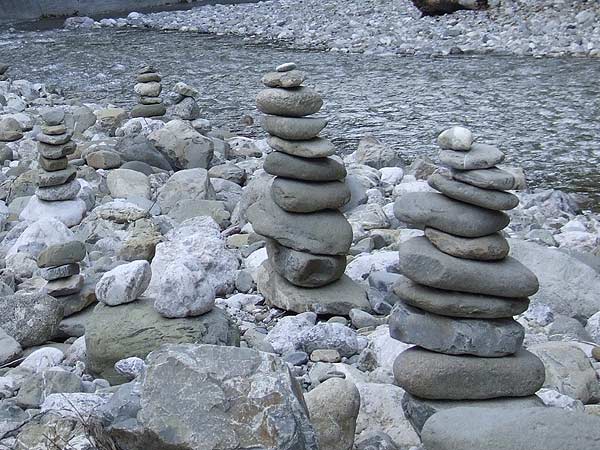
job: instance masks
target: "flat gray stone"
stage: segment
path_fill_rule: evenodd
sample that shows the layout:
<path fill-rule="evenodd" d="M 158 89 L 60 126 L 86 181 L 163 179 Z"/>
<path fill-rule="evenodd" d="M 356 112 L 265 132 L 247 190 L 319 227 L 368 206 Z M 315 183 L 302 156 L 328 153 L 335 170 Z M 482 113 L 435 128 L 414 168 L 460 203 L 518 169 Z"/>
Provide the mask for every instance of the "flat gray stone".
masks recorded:
<path fill-rule="evenodd" d="M 485 189 L 504 190 L 516 189 L 517 185 L 515 177 L 510 173 L 498 168 L 489 168 L 491 169 L 486 169 L 462 171 L 453 170 L 452 173 L 454 179 Z"/>
<path fill-rule="evenodd" d="M 82 275 L 78 274 L 66 278 L 56 279 L 52 281 L 47 282 L 42 291 L 47 294 L 55 297 L 60 296 L 64 296 L 74 294 L 80 291 L 83 287 L 84 279 Z"/>
<path fill-rule="evenodd" d="M 297 69 L 297 67 L 296 63 L 292 62 L 289 62 L 278 65 L 275 70 L 278 72 L 288 72 Z"/>
<path fill-rule="evenodd" d="M 292 118 L 269 115 L 262 117 L 261 124 L 263 129 L 273 136 L 279 137 L 283 139 L 296 141 L 309 140 L 315 138 L 328 123 L 327 119 L 317 118 Z"/>
<path fill-rule="evenodd" d="M 523 349 L 516 354 L 499 358 L 483 358 L 467 355 L 459 356 L 433 352 L 417 347 L 413 347 L 399 354 L 394 363 L 393 370 L 396 383 L 412 395 L 428 399 L 441 400 L 477 400 L 504 397 L 523 397 L 532 395 L 542 387 L 545 375 L 544 365 L 539 358 Z"/>
<path fill-rule="evenodd" d="M 538 397 L 534 395 L 526 397 L 514 397 L 480 400 L 430 400 L 414 396 L 406 392 L 402 399 L 402 407 L 406 417 L 410 422 L 416 432 L 420 435 L 423 427 L 427 420 L 436 413 L 460 407 L 477 408 L 487 408 L 500 410 L 505 409 L 518 409 L 538 407 L 542 409 L 546 407 L 542 400 Z"/>
<path fill-rule="evenodd" d="M 449 255 L 461 258 L 484 261 L 492 261 L 501 260 L 508 256 L 510 249 L 508 242 L 500 233 L 495 233 L 485 236 L 477 238 L 466 238 L 452 235 L 436 229 L 427 227 L 425 230 L 425 235 L 430 242 L 439 250 Z"/>
<path fill-rule="evenodd" d="M 281 276 L 294 285 L 304 287 L 319 287 L 332 283 L 343 276 L 346 265 L 346 255 L 336 256 L 316 255 L 309 253 L 297 251 L 280 245 L 272 240 L 267 241 L 267 253 L 272 266 Z"/>
<path fill-rule="evenodd" d="M 346 175 L 346 170 L 343 164 L 332 158 L 314 158 L 310 159 L 294 156 L 281 152 L 276 151 L 269 154 L 265 159 L 263 167 L 266 172 L 272 175 L 277 176 L 305 181 L 334 181 L 343 179 Z"/>
<path fill-rule="evenodd" d="M 327 255 L 346 255 L 351 245 L 353 236 L 351 225 L 340 211 L 328 210 L 307 214 L 286 212 L 275 203 L 270 196 L 266 195 L 259 201 L 251 205 L 247 211 L 247 216 L 256 233 L 272 238 L 282 245 L 299 251 Z"/>
<path fill-rule="evenodd" d="M 266 74 L 262 77 L 262 82 L 265 86 L 269 87 L 278 88 L 288 88 L 297 87 L 301 85 L 306 78 L 305 72 L 298 70 L 293 70 L 285 72 L 270 72 Z"/>
<path fill-rule="evenodd" d="M 437 173 L 435 173 L 428 178 L 428 184 L 448 197 L 463 202 L 493 210 L 509 210 L 515 208 L 519 203 L 518 197 L 508 192 L 481 188 L 459 181 L 454 180 Z"/>
<path fill-rule="evenodd" d="M 72 141 L 62 145 L 50 145 L 43 143 L 39 142 L 37 147 L 39 152 L 42 157 L 49 159 L 58 159 L 63 158 L 74 153 L 76 149 L 77 145 Z"/>
<path fill-rule="evenodd" d="M 270 136 L 267 141 L 270 147 L 277 151 L 304 158 L 321 158 L 330 156 L 334 154 L 336 149 L 334 144 L 330 141 L 326 139 L 317 137 L 309 140 L 301 141 L 293 141 L 282 139 L 276 136 Z"/>
<path fill-rule="evenodd" d="M 443 164 L 452 168 L 460 170 L 468 170 L 492 168 L 503 161 L 506 156 L 498 148 L 492 145 L 478 143 L 474 143 L 469 151 L 442 150 L 439 154 L 439 158 Z"/>
<path fill-rule="evenodd" d="M 130 115 L 132 118 L 141 117 L 152 117 L 163 116 L 166 112 L 166 107 L 162 102 L 157 104 L 153 104 L 145 105 L 139 104 L 135 106 L 131 111 Z"/>
<path fill-rule="evenodd" d="M 51 281 L 72 276 L 73 275 L 79 274 L 80 270 L 79 264 L 75 263 L 73 264 L 69 264 L 41 269 L 40 273 L 41 277 L 48 281 Z"/>
<path fill-rule="evenodd" d="M 61 124 L 64 120 L 65 116 L 65 110 L 61 108 L 45 108 L 40 111 L 41 118 L 47 125 L 52 126 Z"/>
<path fill-rule="evenodd" d="M 62 170 L 57 171 L 49 172 L 42 170 L 38 170 L 37 178 L 39 187 L 48 187 L 61 185 L 67 183 L 72 180 L 76 177 L 76 169 L 72 166 L 67 166 L 67 168 Z"/>
<path fill-rule="evenodd" d="M 453 200 L 441 194 L 429 192 L 411 192 L 403 195 L 397 199 L 394 205 L 394 214 L 401 221 L 420 227 L 432 227 L 456 235 L 466 237 L 480 237 L 488 235 L 503 229 L 509 224 L 510 218 L 503 212 L 489 210 L 476 206 Z"/>
<path fill-rule="evenodd" d="M 48 135 L 43 133 L 39 133 L 36 138 L 39 142 L 50 145 L 56 145 L 56 146 L 65 144 L 70 141 L 72 137 L 72 133 L 65 133 L 58 135 Z"/>
<path fill-rule="evenodd" d="M 599 448 L 600 440 L 600 417 L 577 411 L 570 411 L 557 408 L 536 408 L 518 409 L 495 409 L 479 408 L 475 411 L 470 408 L 456 408 L 438 413 L 429 419 L 422 430 L 423 443 L 428 450 L 552 450 L 590 450 Z"/>
<path fill-rule="evenodd" d="M 58 201 L 71 200 L 76 198 L 81 188 L 81 186 L 77 179 L 74 179 L 66 183 L 60 185 L 45 187 L 37 187 L 35 194 L 40 200 L 51 201 Z"/>
<path fill-rule="evenodd" d="M 393 308 L 389 322 L 390 336 L 402 342 L 414 344 L 432 351 L 453 355 L 473 355 L 483 357 L 498 357 L 512 354 L 519 350 L 524 338 L 524 330 L 522 326 L 512 319 L 466 319 L 452 318 L 435 314 L 398 302 Z"/>
<path fill-rule="evenodd" d="M 306 288 L 293 285 L 271 268 L 267 261 L 260 266 L 257 277 L 258 290 L 265 298 L 269 305 L 282 309 L 299 313 L 311 311 L 317 314 L 349 316 L 350 311 L 354 308 L 369 311 L 370 307 L 365 289 L 345 275 L 335 282 L 319 288 Z"/>
<path fill-rule="evenodd" d="M 329 182 L 310 182 L 302 181 L 280 177 L 276 177 L 273 182 L 270 190 L 273 200 L 283 209 L 290 212 L 307 213 L 329 209 L 339 209 L 349 202 L 351 195 L 350 191 L 344 182 L 335 181 Z"/>
<path fill-rule="evenodd" d="M 68 158 L 64 157 L 57 159 L 48 159 L 41 156 L 38 159 L 39 166 L 46 171 L 54 171 L 66 169 L 68 165 Z"/>
<path fill-rule="evenodd" d="M 529 303 L 527 298 L 520 299 L 472 294 L 462 292 L 443 290 L 420 285 L 401 275 L 394 287 L 394 293 L 407 304 L 432 313 L 452 317 L 490 319 L 509 318 L 522 313 L 527 310 Z"/>
<path fill-rule="evenodd" d="M 85 326 L 85 331 L 87 358 L 87 368 L 96 375 L 106 379 L 113 384 L 128 381 L 114 370 L 114 364 L 121 359 L 134 356 L 144 358 L 152 351 L 167 343 L 191 343 L 195 344 L 208 343 L 218 345 L 239 346 L 239 331 L 225 312 L 217 308 L 201 316 L 186 318 L 164 318 L 153 309 L 153 299 L 142 299 L 137 301 L 116 306 L 97 305 Z"/>
<path fill-rule="evenodd" d="M 69 264 L 77 263 L 83 260 L 86 255 L 86 246 L 80 241 L 75 240 L 65 243 L 55 244 L 47 247 L 38 255 L 37 262 L 38 267 L 42 268 L 59 266 Z"/>
<path fill-rule="evenodd" d="M 316 91 L 309 87 L 303 86 L 283 89 L 281 88 L 271 88 L 260 91 L 256 99 L 256 103 L 259 110 L 266 114 L 288 117 L 302 117 L 317 113 L 321 108 L 323 104 L 322 97 Z"/>
<path fill-rule="evenodd" d="M 470 260 L 452 257 L 438 250 L 424 237 L 415 237 L 400 245 L 399 256 L 399 271 L 413 281 L 426 286 L 449 290 L 504 297 L 517 298 L 529 297 L 537 292 L 539 285 L 537 278 L 533 273 L 515 259 L 508 257 L 501 261 L 487 262 Z"/>

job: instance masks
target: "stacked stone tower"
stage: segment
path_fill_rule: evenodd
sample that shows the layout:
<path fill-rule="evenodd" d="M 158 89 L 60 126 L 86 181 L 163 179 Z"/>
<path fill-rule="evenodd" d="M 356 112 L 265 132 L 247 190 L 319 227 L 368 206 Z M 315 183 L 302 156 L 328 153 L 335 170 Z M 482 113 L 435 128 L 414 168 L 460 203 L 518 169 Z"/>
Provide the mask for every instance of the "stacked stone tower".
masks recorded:
<path fill-rule="evenodd" d="M 278 307 L 299 312 L 310 310 L 320 313 L 347 314 L 352 307 L 369 308 L 364 291 L 343 275 L 346 265 L 346 255 L 352 243 L 352 228 L 339 209 L 350 200 L 350 192 L 344 181 L 346 170 L 341 160 L 331 157 L 336 151 L 331 142 L 318 136 L 327 123 L 324 118 L 307 117 L 319 112 L 323 103 L 321 96 L 314 90 L 302 85 L 306 75 L 291 62 L 280 66 L 263 77 L 263 83 L 268 87 L 258 94 L 257 106 L 264 114 L 262 126 L 270 135 L 268 143 L 273 150 L 265 159 L 264 170 L 275 177 L 261 201 L 249 208 L 248 217 L 256 233 L 266 236 L 269 263 L 259 288 L 271 304 Z M 337 287 L 326 291 L 322 288 L 333 285 Z"/>
<path fill-rule="evenodd" d="M 397 200 L 394 211 L 399 220 L 424 229 L 425 236 L 414 238 L 401 245 L 399 256 L 399 265 L 402 278 L 394 288 L 401 301 L 395 305 L 390 318 L 390 335 L 396 339 L 418 345 L 400 354 L 394 365 L 394 375 L 397 383 L 407 391 L 403 404 L 406 413 L 418 432 L 429 416 L 440 409 L 463 405 L 465 401 L 479 403 L 483 406 L 538 404 L 532 396 L 544 383 L 544 366 L 536 356 L 523 349 L 524 329 L 512 317 L 525 311 L 529 303 L 528 297 L 538 291 L 538 280 L 532 272 L 509 256 L 509 244 L 500 231 L 511 221 L 505 211 L 518 206 L 518 198 L 505 190 L 513 189 L 515 184 L 513 175 L 496 167 L 505 157 L 495 146 L 473 143 L 472 133 L 465 128 L 455 127 L 443 132 L 437 140 L 441 148 L 440 161 L 450 169 L 444 175 L 440 170 L 429 177 L 428 184 L 441 193 L 425 192 L 406 194 Z"/>
<path fill-rule="evenodd" d="M 63 299 L 66 309 L 70 301 L 72 295 L 80 292 L 83 285 L 84 279 L 80 272 L 80 262 L 86 257 L 86 250 L 84 244 L 79 241 L 71 241 L 66 243 L 56 244 L 48 247 L 41 252 L 37 259 L 37 264 L 40 269 L 40 274 L 47 282 L 44 288 L 45 292 L 59 299 Z"/>
<path fill-rule="evenodd" d="M 138 73 L 136 79 L 137 83 L 134 88 L 137 95 L 139 104 L 134 107 L 131 112 L 131 117 L 155 117 L 162 116 L 166 113 L 166 109 L 160 96 L 162 90 L 161 77 L 152 66 L 144 66 Z"/>

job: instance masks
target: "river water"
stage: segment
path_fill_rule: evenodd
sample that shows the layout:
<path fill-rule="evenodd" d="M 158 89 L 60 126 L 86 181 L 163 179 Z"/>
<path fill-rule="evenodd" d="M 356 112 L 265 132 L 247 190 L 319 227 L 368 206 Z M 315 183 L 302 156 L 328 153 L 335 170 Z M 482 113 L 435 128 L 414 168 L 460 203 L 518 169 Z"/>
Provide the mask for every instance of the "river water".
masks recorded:
<path fill-rule="evenodd" d="M 244 126 L 240 118 L 247 114 L 257 116 L 253 100 L 261 87 L 260 76 L 281 62 L 294 61 L 311 76 L 307 82 L 323 94 L 326 103 L 321 113 L 331 119 L 325 134 L 335 142 L 344 154 L 354 150 L 361 136 L 371 134 L 400 151 L 408 164 L 417 156 L 436 157 L 435 138 L 438 132 L 454 123 L 470 127 L 481 141 L 498 144 L 507 155 L 507 163 L 524 167 L 531 185 L 557 188 L 582 194 L 587 208 L 600 209 L 600 85 L 600 60 L 565 58 L 542 59 L 499 56 L 458 56 L 441 58 L 395 57 L 298 51 L 275 46 L 258 46 L 234 37 L 145 30 L 105 29 L 89 31 L 69 31 L 63 30 L 0 32 L 0 60 L 10 62 L 12 77 L 60 85 L 66 90 L 66 97 L 130 107 L 136 102 L 133 90 L 135 68 L 147 63 L 154 65 L 163 75 L 165 90 L 178 81 L 184 81 L 201 90 L 203 115 L 215 124 L 247 136 L 262 136 L 259 128 Z"/>

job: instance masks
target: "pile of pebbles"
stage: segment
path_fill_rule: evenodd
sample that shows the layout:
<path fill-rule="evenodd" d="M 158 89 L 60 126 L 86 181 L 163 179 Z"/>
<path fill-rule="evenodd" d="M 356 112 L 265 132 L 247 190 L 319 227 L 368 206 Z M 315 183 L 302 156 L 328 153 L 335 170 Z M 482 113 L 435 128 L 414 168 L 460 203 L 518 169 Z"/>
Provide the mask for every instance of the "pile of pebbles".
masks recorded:
<path fill-rule="evenodd" d="M 138 73 L 136 77 L 137 83 L 134 88 L 135 92 L 138 96 L 138 104 L 132 110 L 130 115 L 132 118 L 139 117 L 156 117 L 163 116 L 166 112 L 166 108 L 160 96 L 162 89 L 161 81 L 162 79 L 159 73 L 151 66 L 144 66 Z"/>
<path fill-rule="evenodd" d="M 68 304 L 71 296 L 80 292 L 83 286 L 84 278 L 80 273 L 80 262 L 86 257 L 86 250 L 85 246 L 82 242 L 74 240 L 69 242 L 57 244 L 49 246 L 40 253 L 37 259 L 37 265 L 40 270 L 40 274 L 47 282 L 43 289 L 45 293 L 59 299 L 64 299 L 63 304 Z"/>
<path fill-rule="evenodd" d="M 431 402 L 446 401 L 444 408 L 458 405 L 464 401 L 484 401 L 490 399 L 513 399 L 532 396 L 543 386 L 545 375 L 544 366 L 538 357 L 522 348 L 525 333 L 523 327 L 511 317 L 527 311 L 530 296 L 539 290 L 538 280 L 530 270 L 509 256 L 509 244 L 501 232 L 511 221 L 505 212 L 518 206 L 518 197 L 504 191 L 514 188 L 515 179 L 511 174 L 495 166 L 504 160 L 504 154 L 494 146 L 474 143 L 472 133 L 465 128 L 455 127 L 443 132 L 438 138 L 441 162 L 450 169 L 445 174 L 439 170 L 428 178 L 429 185 L 440 192 L 416 192 L 401 196 L 394 205 L 394 212 L 398 219 L 419 228 L 424 228 L 425 236 L 409 239 L 399 249 L 399 270 L 403 277 L 395 284 L 394 291 L 402 301 L 395 305 L 390 318 L 390 334 L 394 339 L 418 345 L 400 354 L 394 364 L 394 375 L 397 383 L 409 393 L 402 403 L 406 413 L 418 432 L 424 423 L 421 411 L 435 412 L 440 406 Z M 535 397 L 525 400 L 536 404 Z"/>

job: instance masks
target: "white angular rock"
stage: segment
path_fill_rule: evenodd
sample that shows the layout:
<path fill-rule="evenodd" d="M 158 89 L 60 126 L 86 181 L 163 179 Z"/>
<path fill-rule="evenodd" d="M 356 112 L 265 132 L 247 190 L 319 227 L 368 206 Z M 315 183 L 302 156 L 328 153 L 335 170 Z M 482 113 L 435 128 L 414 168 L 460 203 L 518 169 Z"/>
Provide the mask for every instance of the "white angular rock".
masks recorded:
<path fill-rule="evenodd" d="M 272 346 L 275 351 L 282 355 L 296 350 L 296 344 L 298 340 L 298 336 L 304 331 L 314 326 L 316 322 L 317 316 L 314 312 L 306 312 L 293 316 L 288 316 L 282 317 L 272 329 L 268 332 L 266 339 Z"/>
<path fill-rule="evenodd" d="M 21 220 L 33 222 L 42 218 L 59 220 L 69 227 L 77 225 L 81 222 L 87 210 L 85 202 L 78 198 L 72 200 L 56 201 L 44 201 L 39 199 L 35 195 L 30 198 L 28 203 L 19 216 Z"/>
<path fill-rule="evenodd" d="M 95 286 L 96 296 L 99 301 L 108 305 L 113 306 L 134 301 L 142 295 L 149 285 L 152 275 L 150 264 L 144 260 L 140 260 L 120 265 L 105 273 Z"/>
<path fill-rule="evenodd" d="M 128 169 L 115 169 L 110 171 L 107 177 L 107 183 L 111 196 L 117 198 L 139 197 L 150 198 L 150 183 L 147 176 L 140 172 Z"/>
<path fill-rule="evenodd" d="M 62 362 L 65 356 L 61 350 L 51 347 L 43 347 L 30 354 L 20 365 L 20 367 L 28 369 L 35 373 L 39 373 L 49 368 L 57 366 Z"/>

